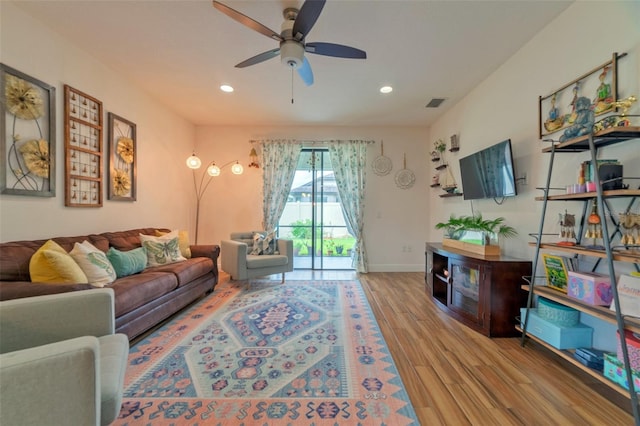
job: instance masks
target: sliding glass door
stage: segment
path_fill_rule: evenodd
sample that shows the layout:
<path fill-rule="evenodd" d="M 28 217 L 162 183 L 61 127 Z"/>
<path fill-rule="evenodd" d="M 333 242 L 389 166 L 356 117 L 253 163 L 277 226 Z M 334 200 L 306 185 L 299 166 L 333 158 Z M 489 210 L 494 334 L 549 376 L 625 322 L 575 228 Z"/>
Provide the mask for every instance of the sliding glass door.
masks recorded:
<path fill-rule="evenodd" d="M 285 209 L 279 223 L 279 235 L 284 238 L 291 238 L 294 242 L 294 268 L 299 269 L 352 269 L 351 252 L 355 239 L 347 230 L 328 150 L 319 148 L 304 148 L 301 153 L 293 183 Z"/>

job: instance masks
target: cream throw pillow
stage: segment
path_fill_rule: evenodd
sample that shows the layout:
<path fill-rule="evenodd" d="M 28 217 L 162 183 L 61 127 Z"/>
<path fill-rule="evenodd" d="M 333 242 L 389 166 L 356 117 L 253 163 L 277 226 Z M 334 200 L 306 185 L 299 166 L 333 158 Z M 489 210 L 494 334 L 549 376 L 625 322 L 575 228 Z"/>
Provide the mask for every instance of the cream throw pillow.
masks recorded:
<path fill-rule="evenodd" d="M 148 266 L 159 266 L 187 260 L 182 255 L 180 251 L 179 244 L 178 231 L 176 230 L 159 237 L 141 234 L 140 233 L 140 238 L 142 245 L 147 250 Z"/>
<path fill-rule="evenodd" d="M 86 275 L 90 284 L 94 287 L 102 287 L 116 280 L 116 273 L 112 265 L 108 259 L 105 253 L 98 249 L 89 242 L 85 241 L 81 243 L 75 243 L 73 248 L 70 254 Z"/>
<path fill-rule="evenodd" d="M 30 260 L 29 268 L 31 280 L 33 282 L 57 284 L 83 284 L 88 282 L 88 278 L 82 270 L 68 253 L 58 244 L 52 240 L 49 240 L 33 254 Z"/>
<path fill-rule="evenodd" d="M 188 233 L 188 231 L 184 230 L 178 230 L 178 236 L 179 246 L 182 256 L 188 259 L 192 257 L 190 247 L 190 243 Z M 155 232 L 157 237 L 167 235 L 169 233 L 158 230 L 157 229 Z"/>

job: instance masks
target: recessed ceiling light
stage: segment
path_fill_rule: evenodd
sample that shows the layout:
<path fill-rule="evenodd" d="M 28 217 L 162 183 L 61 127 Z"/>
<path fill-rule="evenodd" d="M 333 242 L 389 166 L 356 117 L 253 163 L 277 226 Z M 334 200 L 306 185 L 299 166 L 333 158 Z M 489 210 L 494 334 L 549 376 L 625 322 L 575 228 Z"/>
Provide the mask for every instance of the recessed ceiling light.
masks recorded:
<path fill-rule="evenodd" d="M 393 88 L 390 86 L 384 86 L 380 88 L 380 92 L 384 94 L 385 94 L 389 93 L 393 91 Z"/>
<path fill-rule="evenodd" d="M 230 93 L 234 91 L 234 88 L 232 86 L 228 85 L 222 85 L 221 84 L 220 89 L 225 92 Z"/>

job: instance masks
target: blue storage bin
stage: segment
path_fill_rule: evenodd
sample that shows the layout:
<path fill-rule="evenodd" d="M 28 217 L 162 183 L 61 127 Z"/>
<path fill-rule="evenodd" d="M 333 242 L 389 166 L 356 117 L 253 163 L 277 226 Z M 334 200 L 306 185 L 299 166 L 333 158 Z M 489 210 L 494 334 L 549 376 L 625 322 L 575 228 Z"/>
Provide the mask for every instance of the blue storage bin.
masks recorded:
<path fill-rule="evenodd" d="M 545 298 L 539 296 L 538 301 L 538 315 L 542 318 L 566 327 L 571 327 L 579 324 L 580 312 L 575 309 Z"/>
<path fill-rule="evenodd" d="M 557 349 L 572 349 L 582 347 L 591 347 L 592 341 L 593 329 L 581 323 L 571 327 L 566 327 L 542 318 L 538 314 L 537 309 L 530 309 L 527 327 L 527 333 L 539 338 Z M 526 314 L 526 308 L 521 308 L 521 322 L 523 322 Z"/>

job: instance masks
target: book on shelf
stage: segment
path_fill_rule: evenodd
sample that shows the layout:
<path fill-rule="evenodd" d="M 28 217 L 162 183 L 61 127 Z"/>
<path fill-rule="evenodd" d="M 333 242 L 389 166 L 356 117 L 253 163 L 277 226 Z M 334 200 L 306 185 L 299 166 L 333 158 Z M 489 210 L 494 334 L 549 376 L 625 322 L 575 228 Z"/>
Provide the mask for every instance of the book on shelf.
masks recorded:
<path fill-rule="evenodd" d="M 637 276 L 621 274 L 618 280 L 617 288 L 619 301 L 622 315 L 627 315 L 635 317 L 640 317 L 640 277 Z M 610 306 L 610 310 L 615 311 L 617 310 L 614 299 Z"/>
<path fill-rule="evenodd" d="M 593 167 L 591 160 L 588 160 L 581 163 L 579 171 L 579 181 L 582 180 L 582 182 L 599 182 L 601 179 L 594 179 L 597 174 L 596 173 Z M 604 164 L 620 164 L 617 159 L 598 159 L 597 162 L 598 168 Z"/>
<path fill-rule="evenodd" d="M 551 287 L 566 293 L 567 292 L 568 278 L 568 271 L 573 269 L 571 260 L 564 256 L 556 255 L 547 253 L 543 253 L 543 263 L 547 280 L 547 286 Z"/>

